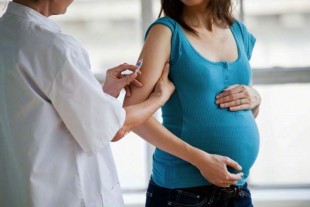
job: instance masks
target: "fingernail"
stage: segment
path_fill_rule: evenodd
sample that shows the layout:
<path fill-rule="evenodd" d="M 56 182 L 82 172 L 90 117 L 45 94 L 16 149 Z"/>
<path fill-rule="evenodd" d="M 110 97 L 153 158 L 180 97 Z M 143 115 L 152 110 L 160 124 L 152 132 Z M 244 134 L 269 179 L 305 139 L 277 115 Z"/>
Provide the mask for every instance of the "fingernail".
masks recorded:
<path fill-rule="evenodd" d="M 216 101 L 216 104 L 219 104 L 219 101 Z"/>
<path fill-rule="evenodd" d="M 223 108 L 224 106 L 224 104 L 220 104 L 220 107 Z"/>

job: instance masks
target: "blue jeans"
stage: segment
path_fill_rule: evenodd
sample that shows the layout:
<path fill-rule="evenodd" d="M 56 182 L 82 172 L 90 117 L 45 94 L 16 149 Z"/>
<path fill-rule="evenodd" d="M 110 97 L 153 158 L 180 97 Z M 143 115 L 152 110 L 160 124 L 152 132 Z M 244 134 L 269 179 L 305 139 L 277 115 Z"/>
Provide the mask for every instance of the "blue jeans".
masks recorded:
<path fill-rule="evenodd" d="M 253 207 L 251 195 L 246 183 L 242 186 L 232 186 L 228 188 L 221 188 L 213 185 L 209 186 L 203 186 L 188 188 L 170 189 L 161 187 L 157 185 L 151 180 L 149 184 L 146 196 L 146 207 Z"/>

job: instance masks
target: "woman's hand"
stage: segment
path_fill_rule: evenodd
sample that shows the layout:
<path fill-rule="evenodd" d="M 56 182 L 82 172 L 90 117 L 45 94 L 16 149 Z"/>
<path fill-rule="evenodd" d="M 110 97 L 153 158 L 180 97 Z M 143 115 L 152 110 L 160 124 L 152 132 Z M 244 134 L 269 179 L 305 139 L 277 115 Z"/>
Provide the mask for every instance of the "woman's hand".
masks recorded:
<path fill-rule="evenodd" d="M 241 179 L 244 173 L 240 172 L 235 174 L 230 173 L 227 169 L 227 165 L 235 169 L 236 170 L 240 171 L 242 168 L 239 164 L 228 157 L 212 154 L 208 154 L 202 151 L 201 150 L 197 156 L 196 155 L 196 160 L 198 160 L 195 165 L 200 171 L 201 174 L 211 183 L 217 186 L 222 187 L 228 187 L 237 183 L 237 181 Z"/>
<path fill-rule="evenodd" d="M 150 97 L 154 96 L 158 96 L 161 97 L 161 105 L 164 105 L 166 102 L 170 97 L 175 90 L 175 87 L 168 77 L 169 73 L 169 63 L 166 63 L 161 76 L 156 84 L 153 92 L 150 96 Z"/>
<path fill-rule="evenodd" d="M 126 88 L 126 95 L 130 97 L 130 91 L 128 85 L 131 83 L 138 87 L 142 87 L 142 84 L 136 79 L 137 75 L 142 73 L 140 71 L 137 73 L 133 71 L 135 71 L 138 67 L 134 65 L 130 65 L 125 63 L 114 68 L 107 70 L 106 74 L 106 78 L 102 88 L 104 92 L 116 98 L 119 96 L 120 91 L 124 88 Z M 126 70 L 130 70 L 134 72 L 129 75 L 122 75 L 121 73 Z"/>
<path fill-rule="evenodd" d="M 218 107 L 224 108 L 228 108 L 232 111 L 236 111 L 256 108 L 260 105 L 261 101 L 261 97 L 259 93 L 253 88 L 245 85 L 232 85 L 225 89 L 224 90 L 223 92 L 216 96 L 216 104 L 220 106 Z"/>

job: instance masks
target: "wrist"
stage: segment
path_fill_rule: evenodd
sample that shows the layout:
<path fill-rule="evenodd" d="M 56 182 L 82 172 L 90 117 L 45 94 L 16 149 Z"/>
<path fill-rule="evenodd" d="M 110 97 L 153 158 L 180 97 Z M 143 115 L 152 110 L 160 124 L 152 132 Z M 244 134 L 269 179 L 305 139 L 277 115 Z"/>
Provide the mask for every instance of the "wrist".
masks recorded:
<path fill-rule="evenodd" d="M 197 148 L 190 146 L 189 147 L 188 151 L 189 153 L 189 163 L 190 163 L 197 168 L 200 169 L 201 162 L 202 163 L 206 164 L 206 159 L 209 160 L 211 156 L 211 154 L 205 152 Z"/>
<path fill-rule="evenodd" d="M 258 115 L 259 113 L 259 105 L 257 106 L 256 107 L 252 109 L 252 113 L 253 113 L 255 119 Z"/>
<path fill-rule="evenodd" d="M 115 98 L 117 98 L 119 95 L 119 93 L 118 93 L 114 90 L 110 88 L 104 87 L 106 86 L 102 86 L 102 88 L 103 92 Z"/>
<path fill-rule="evenodd" d="M 252 111 L 258 111 L 260 106 L 260 102 L 259 101 L 256 105 L 256 107 L 255 105 L 252 109 Z"/>
<path fill-rule="evenodd" d="M 150 98 L 153 98 L 155 102 L 157 102 L 159 106 L 159 107 L 163 106 L 166 101 L 164 94 L 160 92 L 154 92 Z"/>

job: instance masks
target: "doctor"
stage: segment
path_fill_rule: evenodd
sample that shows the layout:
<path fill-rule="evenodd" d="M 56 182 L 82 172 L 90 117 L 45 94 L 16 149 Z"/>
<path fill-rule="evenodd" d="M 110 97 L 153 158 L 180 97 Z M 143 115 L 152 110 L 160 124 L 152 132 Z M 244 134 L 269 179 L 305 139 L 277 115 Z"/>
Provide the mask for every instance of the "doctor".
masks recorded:
<path fill-rule="evenodd" d="M 64 13 L 72 0 L 17 0 L 10 3 L 6 12 L 0 20 L 0 207 L 120 207 L 124 206 L 116 171 L 109 143 L 114 136 L 115 141 L 121 138 L 127 131 L 148 119 L 152 114 L 166 102 L 174 90 L 174 86 L 168 79 L 168 65 L 153 93 L 146 102 L 131 107 L 123 108 L 116 98 L 123 87 L 131 83 L 142 86 L 136 79 L 136 73 L 122 78 L 121 72 L 127 69 L 134 71 L 137 67 L 133 65 L 124 64 L 108 70 L 105 83 L 102 87 L 92 74 L 87 53 L 77 41 L 68 35 L 62 34 L 59 27 L 46 17 Z"/>

